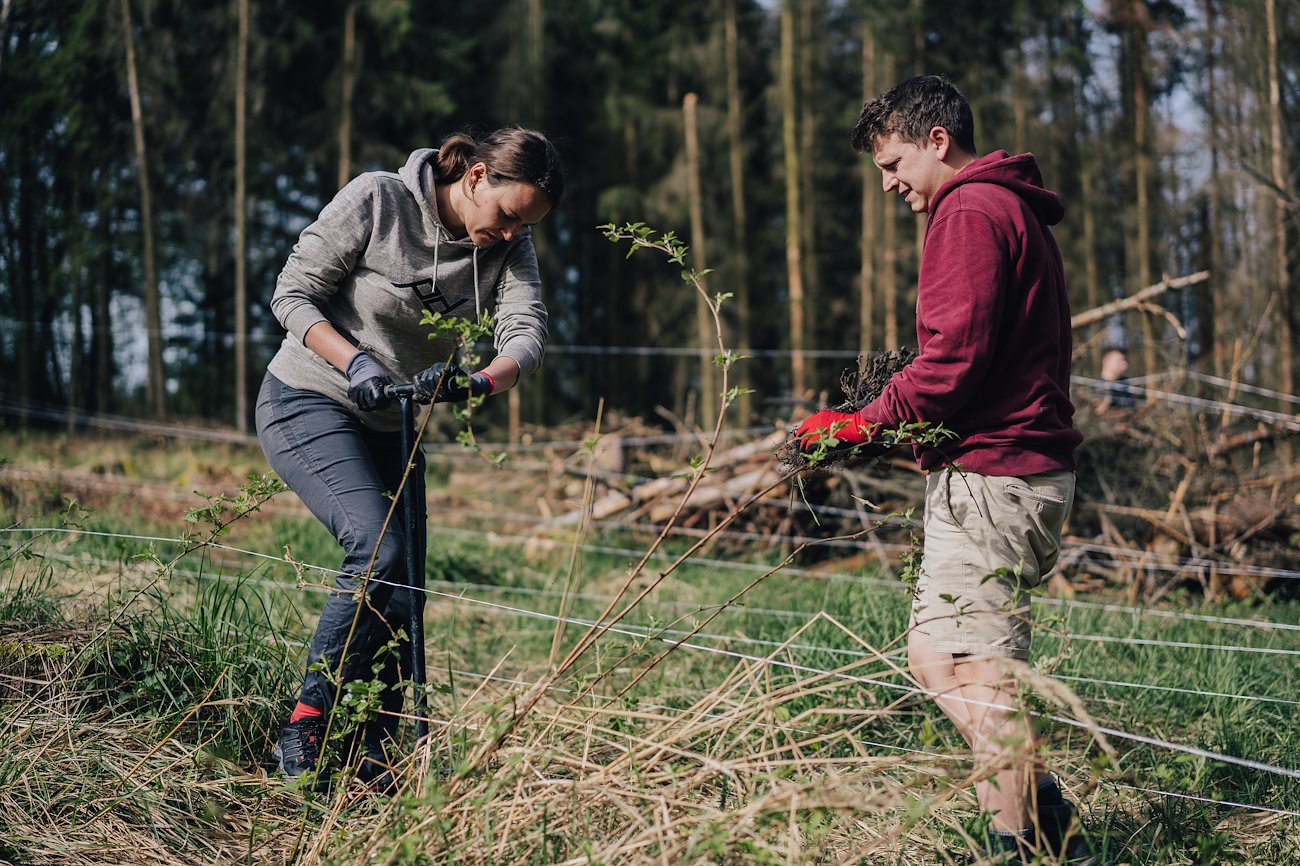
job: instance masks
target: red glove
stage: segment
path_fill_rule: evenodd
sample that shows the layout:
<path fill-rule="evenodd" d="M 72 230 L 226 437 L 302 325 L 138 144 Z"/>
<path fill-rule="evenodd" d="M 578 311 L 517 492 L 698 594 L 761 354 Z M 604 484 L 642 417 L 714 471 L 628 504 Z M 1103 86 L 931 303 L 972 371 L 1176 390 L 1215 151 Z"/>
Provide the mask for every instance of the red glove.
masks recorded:
<path fill-rule="evenodd" d="M 805 452 L 811 452 L 824 442 L 835 448 L 845 448 L 870 442 L 878 424 L 866 422 L 856 413 L 850 413 L 831 410 L 823 410 L 816 413 L 801 423 L 796 431 L 800 449 Z"/>

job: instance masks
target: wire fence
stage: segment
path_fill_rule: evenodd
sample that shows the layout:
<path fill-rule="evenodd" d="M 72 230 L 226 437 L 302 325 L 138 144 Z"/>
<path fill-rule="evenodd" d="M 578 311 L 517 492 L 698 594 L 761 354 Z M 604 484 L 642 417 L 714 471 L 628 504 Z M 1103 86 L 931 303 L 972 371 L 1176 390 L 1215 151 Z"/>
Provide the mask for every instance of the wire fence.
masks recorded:
<path fill-rule="evenodd" d="M 814 654 L 828 658 L 900 660 L 900 650 L 885 654 L 809 643 L 622 623 L 618 626 L 490 600 L 489 595 L 609 603 L 610 595 L 565 593 L 531 587 L 473 586 L 437 582 L 424 590 L 429 598 L 495 615 L 559 623 L 670 645 L 687 651 L 800 675 L 893 690 L 910 696 L 939 697 L 911 684 L 822 668 L 775 656 L 779 654 Z M 1151 387 L 1181 377 L 1215 387 L 1299 406 L 1300 398 L 1247 384 L 1184 370 L 1124 382 L 1132 395 L 1194 411 L 1246 418 L 1290 432 L 1300 431 L 1300 419 L 1294 414 Z M 1062 561 L 1144 569 L 1195 577 L 1209 573 L 1284 580 L 1300 579 L 1300 572 L 1220 561 L 1204 557 L 1165 557 L 1140 549 L 1077 541 L 1064 545 Z M 1033 605 L 1233 626 L 1253 632 L 1282 634 L 1300 630 L 1300 624 L 1156 609 L 1081 600 L 1034 597 Z M 154 422 L 118 415 L 77 413 L 75 423 L 93 428 L 253 446 L 256 438 L 225 430 Z M 1283 658 L 1300 655 L 1297 649 L 1065 632 L 1061 640 L 1161 650 L 1259 654 Z M 1116 728 L 1097 726 L 1107 737 L 1238 766 L 1271 776 L 1300 779 L 1300 770 Z M 1297 706 L 1300 702 L 1286 697 L 1057 674 L 1059 680 L 1097 687 L 1108 701 L 1111 690 L 1141 690 L 1213 699 Z M 575 543 L 514 532 L 494 532 L 434 525 L 432 532 L 487 542 L 574 549 Z M 552 354 L 698 356 L 713 349 L 632 347 L 551 346 Z M 1109 782 L 1117 789 L 1300 818 L 1300 812 Z M 859 547 L 861 542 L 829 540 L 791 533 L 772 536 L 724 529 L 716 537 L 741 542 L 765 541 L 793 545 L 812 543 Z M 0 413 L 67 423 L 70 416 L 64 406 L 0 399 Z M 482 449 L 574 454 L 591 445 L 587 440 L 561 439 L 523 444 L 483 443 Z M 898 581 L 791 567 L 782 570 L 794 577 L 904 590 Z M 58 527 L 11 527 L 2 533 L 79 533 L 159 544 L 186 543 L 179 539 L 155 536 L 89 532 Z M 732 616 L 772 616 L 802 628 L 815 620 L 817 612 L 744 606 L 729 612 Z M 638 448 L 699 442 L 698 432 L 623 438 L 624 444 Z M 666 527 L 646 522 L 602 520 L 592 522 L 600 530 L 660 534 Z M 791 506 L 815 514 L 858 517 L 868 524 L 889 523 L 889 517 L 791 502 Z M 706 568 L 758 572 L 771 566 L 706 557 L 692 557 L 692 563 Z M 586 553 L 639 559 L 645 550 L 584 542 L 576 546 Z M 547 521 L 538 514 L 504 511 L 494 516 L 506 523 L 536 528 Z M 264 561 L 285 562 L 283 557 L 211 542 L 207 547 Z M 425 444 L 424 452 L 446 460 L 467 456 L 459 445 Z M 456 670 L 458 675 L 524 687 L 538 685 L 527 680 Z M 724 430 L 724 437 L 750 439 L 773 432 L 770 426 Z M 695 613 L 709 613 L 712 608 L 681 600 L 659 600 L 655 603 Z M 1112 387 L 1109 382 L 1074 375 L 1074 385 L 1101 393 Z M 1066 715 L 1042 714 L 1046 720 L 1087 730 L 1089 723 Z M 242 577 L 278 593 L 295 588 L 286 582 Z M 806 357 L 855 359 L 857 352 L 803 352 Z M 296 568 L 337 576 L 336 568 L 294 562 Z M 748 352 L 759 357 L 788 357 L 785 349 Z M 876 747 L 939 756 L 886 743 L 866 743 Z M 44 555 L 70 562 L 87 560 L 49 551 Z M 663 712 L 681 712 L 673 707 L 645 704 Z M 702 531 L 674 528 L 674 533 L 699 535 Z M 886 545 L 884 549 L 898 552 L 904 545 Z M 176 572 L 198 579 L 198 572 Z M 325 587 L 301 587 L 328 593 Z"/>
<path fill-rule="evenodd" d="M 798 651 L 883 659 L 888 656 L 880 653 L 782 641 L 767 641 L 735 635 L 702 634 L 622 623 L 615 625 L 495 602 L 465 594 L 479 587 L 460 586 L 457 593 L 425 587 L 424 594 L 454 604 L 468 604 L 480 611 L 567 624 L 648 641 L 655 641 L 703 654 L 712 655 L 792 673 L 903 692 L 907 695 L 937 698 L 942 696 L 910 684 L 902 684 L 878 677 L 866 677 L 839 670 L 831 670 L 776 658 L 774 654 Z M 1217 761 L 1281 777 L 1300 779 L 1300 769 L 1285 767 L 1252 758 L 1241 757 L 1098 724 L 1095 729 L 1112 738 Z M 58 527 L 12 527 L 0 532 L 87 534 L 119 539 L 178 544 L 192 543 L 184 539 L 77 530 Z M 1069 634 L 1070 640 L 1098 637 L 1139 646 L 1158 646 L 1219 651 L 1248 651 L 1256 648 L 1155 641 L 1144 639 Z M 253 558 L 285 562 L 285 558 L 210 541 L 205 546 Z M 764 656 L 697 642 L 701 640 L 766 647 L 771 651 Z M 1089 722 L 1057 714 L 1033 713 L 1052 722 L 1092 731 Z M 293 568 L 337 576 L 343 573 L 330 567 L 294 561 Z M 1263 696 L 1235 696 L 1221 693 L 1213 696 L 1270 700 Z M 279 591 L 288 591 L 289 585 L 271 581 Z M 404 584 L 387 583 L 396 588 L 408 589 Z M 1150 687 L 1139 684 L 1124 684 L 1133 687 Z M 323 592 L 330 591 L 323 587 L 311 587 Z M 1284 654 L 1300 654 L 1287 649 Z M 1249 804 L 1241 804 L 1243 808 L 1255 808 Z M 686 633 L 690 640 L 680 638 Z"/>

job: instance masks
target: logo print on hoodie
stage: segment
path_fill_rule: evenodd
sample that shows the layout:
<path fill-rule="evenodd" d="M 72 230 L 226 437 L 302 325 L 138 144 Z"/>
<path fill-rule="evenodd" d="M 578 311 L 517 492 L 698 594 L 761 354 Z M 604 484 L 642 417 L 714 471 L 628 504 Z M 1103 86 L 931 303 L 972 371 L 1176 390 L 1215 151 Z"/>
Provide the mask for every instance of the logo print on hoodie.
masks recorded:
<path fill-rule="evenodd" d="M 423 306 L 431 312 L 447 314 L 469 301 L 467 298 L 462 298 L 454 303 L 450 303 L 447 298 L 437 287 L 432 278 L 426 278 L 415 282 L 403 283 L 391 283 L 395 288 L 411 288 Z"/>

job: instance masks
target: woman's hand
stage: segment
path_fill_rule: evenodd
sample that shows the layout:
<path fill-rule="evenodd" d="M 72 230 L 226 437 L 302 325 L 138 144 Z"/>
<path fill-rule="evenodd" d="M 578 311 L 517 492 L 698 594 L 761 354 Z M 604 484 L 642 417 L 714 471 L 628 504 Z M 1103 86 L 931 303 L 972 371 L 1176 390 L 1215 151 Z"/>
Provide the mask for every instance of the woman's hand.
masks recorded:
<path fill-rule="evenodd" d="M 463 402 L 474 396 L 486 396 L 491 394 L 496 386 L 493 377 L 484 371 L 468 374 L 454 363 L 438 362 L 414 377 L 415 399 L 422 403 Z"/>
<path fill-rule="evenodd" d="M 387 407 L 392 402 L 386 390 L 394 382 L 386 369 L 365 352 L 357 352 L 347 365 L 345 372 L 349 381 L 348 396 L 362 411 L 376 411 Z"/>

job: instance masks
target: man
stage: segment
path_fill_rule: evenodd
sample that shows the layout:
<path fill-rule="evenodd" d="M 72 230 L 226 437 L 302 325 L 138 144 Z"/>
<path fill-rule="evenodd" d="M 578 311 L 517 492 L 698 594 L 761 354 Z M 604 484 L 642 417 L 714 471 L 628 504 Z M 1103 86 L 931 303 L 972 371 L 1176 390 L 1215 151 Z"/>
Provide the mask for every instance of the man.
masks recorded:
<path fill-rule="evenodd" d="M 1007 675 L 1005 659 L 1027 660 L 1030 643 L 1028 591 L 1040 583 L 1057 562 L 1060 534 L 1074 495 L 1074 450 L 1080 441 L 1068 392 L 1071 352 L 1070 317 L 1061 255 L 1049 229 L 1065 214 L 1058 196 L 1044 188 L 1033 155 L 976 154 L 970 104 L 944 77 L 926 76 L 910 79 L 865 104 L 852 134 L 855 150 L 871 152 L 886 191 L 901 195 L 915 213 L 928 215 L 917 299 L 918 358 L 893 378 L 878 398 L 855 413 L 820 411 L 798 426 L 801 449 L 862 447 L 869 452 L 888 447 L 884 432 L 913 421 L 945 426 L 960 438 L 937 448 L 916 448 L 927 477 L 922 565 L 909 633 L 909 669 L 970 744 L 978 765 L 997 769 L 975 787 L 979 806 L 992 816 L 987 853 L 1002 855 L 1008 863 L 1027 863 L 1043 850 L 1074 866 L 1100 863 L 1074 820 L 1075 811 L 1037 757 L 1030 721 L 1016 711 L 1016 682 Z"/>

